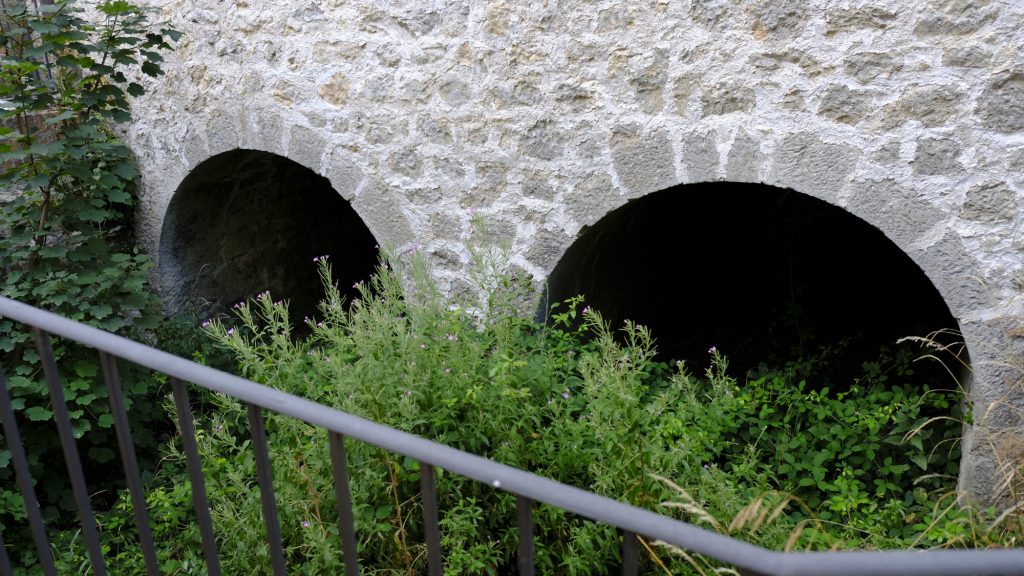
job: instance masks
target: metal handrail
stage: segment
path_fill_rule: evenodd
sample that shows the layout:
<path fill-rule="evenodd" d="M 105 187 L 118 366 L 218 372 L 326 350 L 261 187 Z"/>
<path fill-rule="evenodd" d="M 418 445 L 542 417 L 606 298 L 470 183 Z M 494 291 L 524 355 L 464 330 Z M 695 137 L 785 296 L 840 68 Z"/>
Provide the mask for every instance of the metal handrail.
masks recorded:
<path fill-rule="evenodd" d="M 624 530 L 623 557 L 635 557 L 636 535 L 654 538 L 735 566 L 745 573 L 784 576 L 839 576 L 1024 575 L 1024 549 L 806 552 L 794 553 L 775 552 L 677 520 L 483 458 L 401 431 L 163 352 L 142 344 L 0 296 L 0 316 L 34 327 L 41 349 L 49 346 L 47 334 L 62 336 L 98 350 L 104 358 L 116 357 L 171 376 L 186 452 L 194 452 L 194 434 L 183 381 L 245 401 L 254 438 L 264 511 L 276 573 L 283 573 L 283 560 L 276 556 L 274 530 L 277 524 L 268 462 L 261 462 L 266 452 L 260 408 L 275 411 L 330 431 L 338 502 L 341 519 L 347 573 L 354 574 L 355 561 L 343 442 L 346 436 L 420 461 L 431 575 L 440 573 L 440 551 L 436 536 L 437 526 L 436 494 L 433 489 L 433 467 L 439 467 L 518 495 L 517 515 L 520 527 L 532 527 L 531 503 L 545 503 Z M 197 453 L 188 455 L 194 488 L 204 500 L 195 502 L 201 524 L 209 523 Z M 532 551 L 531 530 L 520 530 L 520 572 L 532 574 L 532 562 L 523 562 L 525 552 Z M 204 550 L 210 574 L 218 573 L 215 549 Z M 9 444 L 14 436 L 6 431 L 13 419 L 1 414 Z M 0 402 L 7 397 L 6 384 L 0 381 Z M 109 381 L 111 360 L 103 360 L 104 372 Z M 636 566 L 626 563 L 623 574 L 635 574 Z M 204 544 L 212 535 L 204 533 Z"/>

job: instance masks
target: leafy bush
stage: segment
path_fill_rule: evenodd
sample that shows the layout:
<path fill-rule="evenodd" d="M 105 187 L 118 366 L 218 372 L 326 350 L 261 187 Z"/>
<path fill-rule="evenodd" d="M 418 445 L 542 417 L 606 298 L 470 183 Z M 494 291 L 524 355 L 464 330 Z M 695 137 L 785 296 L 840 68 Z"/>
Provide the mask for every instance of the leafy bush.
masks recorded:
<path fill-rule="evenodd" d="M 959 423 L 949 415 L 958 409 L 960 397 L 957 391 L 924 389 L 906 380 L 914 374 L 906 348 L 894 357 L 881 356 L 892 363 L 884 374 L 876 363 L 865 363 L 865 373 L 844 391 L 835 393 L 795 377 L 793 369 L 771 372 L 754 377 L 741 384 L 725 375 L 726 359 L 713 350 L 713 374 L 709 380 L 718 385 L 697 405 L 699 413 L 690 412 L 692 404 L 684 404 L 675 433 L 679 439 L 697 440 L 703 447 L 702 458 L 713 465 L 737 470 L 752 449 L 757 455 L 757 467 L 742 473 L 773 476 L 780 487 L 797 495 L 824 520 L 848 521 L 864 509 L 874 509 L 887 499 L 902 499 L 916 490 L 947 489 L 956 474 L 959 457 Z M 916 481 L 923 475 L 928 477 L 922 482 Z"/>
<path fill-rule="evenodd" d="M 813 387 L 815 362 L 761 374 L 742 384 L 727 374 L 725 358 L 715 350 L 703 379 L 655 361 L 655 347 L 646 328 L 628 323 L 617 333 L 575 299 L 554 309 L 550 326 L 510 313 L 523 298 L 517 283 L 492 266 L 503 258 L 491 255 L 475 276 L 483 297 L 450 306 L 431 282 L 421 262 L 387 259 L 348 307 L 330 281 L 329 263 L 319 263 L 328 290 L 319 321 L 309 321 L 309 337 L 296 338 L 285 305 L 266 294 L 236 307 L 234 320 L 209 322 L 207 332 L 236 355 L 245 376 L 288 392 L 561 481 L 782 550 L 984 544 L 999 540 L 980 527 L 986 513 L 958 509 L 948 496 L 957 452 L 948 449 L 956 427 L 941 419 L 921 427 L 932 413 L 948 413 L 958 394 L 909 386 L 909 357 L 901 351 L 885 356 L 840 394 Z M 290 418 L 268 413 L 266 421 L 286 554 L 293 571 L 310 575 L 342 570 L 325 434 Z M 244 406 L 214 394 L 198 420 L 200 448 L 225 570 L 239 574 L 267 574 L 269 565 Z M 422 573 L 425 566 L 417 463 L 351 440 L 348 451 L 361 564 L 374 573 Z M 447 574 L 500 574 L 514 567 L 516 542 L 512 496 L 450 473 L 438 477 L 442 535 Z M 543 505 L 535 511 L 539 573 L 600 574 L 616 571 L 619 547 L 616 531 Z M 176 536 L 164 540 L 161 554 L 167 570 L 200 574 L 189 494 L 182 479 L 171 476 L 149 493 L 158 533 Z M 104 521 L 108 544 L 126 574 L 142 566 L 127 523 L 127 501 Z M 687 573 L 716 565 L 643 542 L 645 570 Z M 180 470 L 182 456 L 172 447 L 166 462 Z"/>
<path fill-rule="evenodd" d="M 143 88 L 127 76 L 137 71 L 153 76 L 160 75 L 161 52 L 171 49 L 167 40 L 178 36 L 173 30 L 151 28 L 146 11 L 125 1 L 99 2 L 99 24 L 93 25 L 68 0 L 40 6 L 40 12 L 26 9 L 25 3 L 4 3 L 0 21 L 0 189 L 15 193 L 0 212 L 0 294 L 112 331 L 143 339 L 161 319 L 157 297 L 147 288 L 151 261 L 137 250 L 129 229 L 137 175 L 129 150 L 113 134 L 108 123 L 129 120 L 129 97 L 143 94 Z M 46 518 L 59 526 L 67 522 L 73 506 L 63 470 L 51 465 L 62 460 L 40 362 L 27 333 L 9 320 L 0 320 L 0 350 L 3 366 L 14 367 L 7 380 Z M 95 354 L 61 342 L 53 343 L 80 451 L 94 467 L 86 474 L 97 486 L 108 490 L 116 472 L 112 421 Z M 160 443 L 154 423 L 166 417 L 153 398 L 153 387 L 142 372 L 127 370 L 122 381 L 138 444 L 151 450 Z M 4 501 L 0 521 L 5 527 L 23 522 L 24 508 L 15 489 L 7 449 L 0 451 L 0 501 Z"/>

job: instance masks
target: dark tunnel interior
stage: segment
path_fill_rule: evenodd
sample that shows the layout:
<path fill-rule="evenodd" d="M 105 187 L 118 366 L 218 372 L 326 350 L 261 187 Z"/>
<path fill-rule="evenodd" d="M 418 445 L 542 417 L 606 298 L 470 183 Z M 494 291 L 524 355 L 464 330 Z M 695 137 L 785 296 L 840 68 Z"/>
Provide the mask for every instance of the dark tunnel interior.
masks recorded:
<path fill-rule="evenodd" d="M 181 184 L 168 208 L 163 226 L 160 249 L 160 270 L 166 304 L 172 313 L 192 312 L 204 318 L 226 310 L 235 303 L 268 290 L 274 298 L 288 300 L 292 325 L 301 326 L 304 316 L 313 316 L 323 291 L 314 257 L 329 256 L 333 269 L 333 279 L 350 301 L 354 294 L 353 283 L 370 278 L 377 264 L 377 241 L 350 205 L 332 188 L 329 180 L 286 158 L 261 151 L 237 150 L 218 155 L 200 164 Z"/>
<path fill-rule="evenodd" d="M 777 362 L 826 347 L 842 347 L 858 363 L 905 336 L 922 336 L 939 329 L 957 329 L 957 323 L 941 296 L 919 267 L 877 229 L 840 208 L 796 191 L 755 184 L 715 183 L 674 187 L 631 202 L 582 232 L 551 274 L 544 306 L 579 294 L 617 327 L 627 318 L 651 328 L 662 360 L 682 359 L 695 366 L 707 365 L 709 348 L 716 347 L 730 359 L 731 372 L 742 374 L 767 362 Z"/>

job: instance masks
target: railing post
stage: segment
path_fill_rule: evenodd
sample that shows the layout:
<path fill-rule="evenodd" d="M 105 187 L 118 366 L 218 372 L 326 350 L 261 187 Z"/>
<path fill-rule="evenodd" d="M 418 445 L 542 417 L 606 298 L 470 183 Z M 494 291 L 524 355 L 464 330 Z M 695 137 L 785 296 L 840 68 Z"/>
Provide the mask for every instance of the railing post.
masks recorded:
<path fill-rule="evenodd" d="M 520 576 L 534 576 L 535 571 L 534 558 L 533 523 L 532 507 L 533 501 L 527 497 L 516 494 L 517 525 L 519 536 L 518 567 Z"/>
<path fill-rule="evenodd" d="M 0 576 L 13 576 L 13 573 L 9 557 L 7 553 L 6 546 L 3 537 L 3 533 L 0 529 Z"/>
<path fill-rule="evenodd" d="M 90 562 L 95 576 L 105 576 L 106 570 L 100 545 L 96 523 L 91 508 L 88 492 L 64 394 L 61 385 L 52 346 L 48 334 L 37 328 L 33 328 L 39 354 L 42 361 L 44 374 L 48 385 L 54 417 L 57 425 L 66 465 L 70 476 L 74 497 L 78 511 L 83 535 L 89 554 Z"/>
<path fill-rule="evenodd" d="M 191 487 L 193 503 L 200 531 L 204 557 L 209 576 L 222 576 L 215 537 L 213 531 L 209 505 L 207 498 L 204 479 L 196 443 L 195 428 L 189 402 L 187 389 L 182 381 L 172 377 L 170 381 L 177 414 Z"/>
<path fill-rule="evenodd" d="M 10 452 L 16 478 L 22 497 L 41 568 L 46 576 L 57 576 L 54 561 L 36 497 L 23 445 L 16 422 L 5 376 L 0 369 L 0 419 Z"/>
<path fill-rule="evenodd" d="M 116 360 L 113 356 L 101 351 L 99 355 L 101 367 L 105 382 L 114 423 L 122 462 L 132 502 L 134 515 L 147 572 L 151 576 L 161 576 L 151 531 L 146 502 L 141 481 L 130 428 L 124 404 Z"/>
<path fill-rule="evenodd" d="M 263 418 L 260 407 L 253 404 L 246 404 L 247 412 L 254 451 L 264 519 L 266 527 L 272 565 L 275 576 L 286 576 L 286 571 L 282 540 L 277 512 L 276 501 L 272 483 L 272 472 Z"/>
<path fill-rule="evenodd" d="M 346 576 L 358 576 L 359 572 L 357 540 L 356 539 L 348 473 L 347 460 L 344 443 L 344 437 L 339 433 L 328 431 L 330 455 L 334 477 L 334 486 L 336 502 Z"/>
<path fill-rule="evenodd" d="M 440 547 L 439 520 L 436 495 L 436 480 L 432 465 L 423 461 L 419 461 L 420 471 L 420 478 L 423 506 L 425 541 L 427 547 L 428 569 L 429 576 L 442 576 L 443 566 Z"/>
<path fill-rule="evenodd" d="M 637 540 L 638 536 L 636 533 L 628 531 L 622 531 L 622 576 L 636 576 L 638 573 L 638 551 Z"/>

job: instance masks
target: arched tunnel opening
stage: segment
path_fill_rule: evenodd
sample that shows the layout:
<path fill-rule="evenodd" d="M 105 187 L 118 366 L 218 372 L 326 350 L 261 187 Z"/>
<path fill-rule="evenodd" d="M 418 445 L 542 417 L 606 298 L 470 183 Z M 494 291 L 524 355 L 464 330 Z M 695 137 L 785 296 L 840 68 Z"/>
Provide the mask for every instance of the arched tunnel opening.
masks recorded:
<path fill-rule="evenodd" d="M 958 325 L 944 301 L 923 271 L 879 230 L 842 209 L 796 191 L 757 184 L 711 183 L 679 186 L 640 198 L 610 213 L 579 236 L 550 275 L 545 305 L 580 295 L 617 328 L 626 318 L 651 328 L 662 360 L 685 360 L 692 367 L 706 366 L 713 346 L 730 360 L 730 373 L 739 377 L 770 364 L 779 369 L 785 362 L 832 349 L 830 374 L 843 380 L 900 338 L 957 329 Z M 957 385 L 937 362 L 932 369 L 945 387 Z M 942 334 L 942 344 L 963 349 L 957 332 Z"/>
<path fill-rule="evenodd" d="M 354 283 L 370 278 L 376 267 L 378 254 L 377 241 L 351 206 L 332 187 L 329 181 L 303 166 L 284 157 L 260 151 L 235 150 L 212 157 L 199 165 L 183 180 L 168 207 L 162 229 L 159 265 L 165 301 L 171 313 L 191 312 L 205 318 L 229 309 L 234 304 L 268 290 L 276 300 L 287 300 L 293 326 L 302 327 L 302 318 L 314 315 L 324 291 L 314 258 L 329 256 L 334 280 L 349 302 L 355 296 Z"/>

